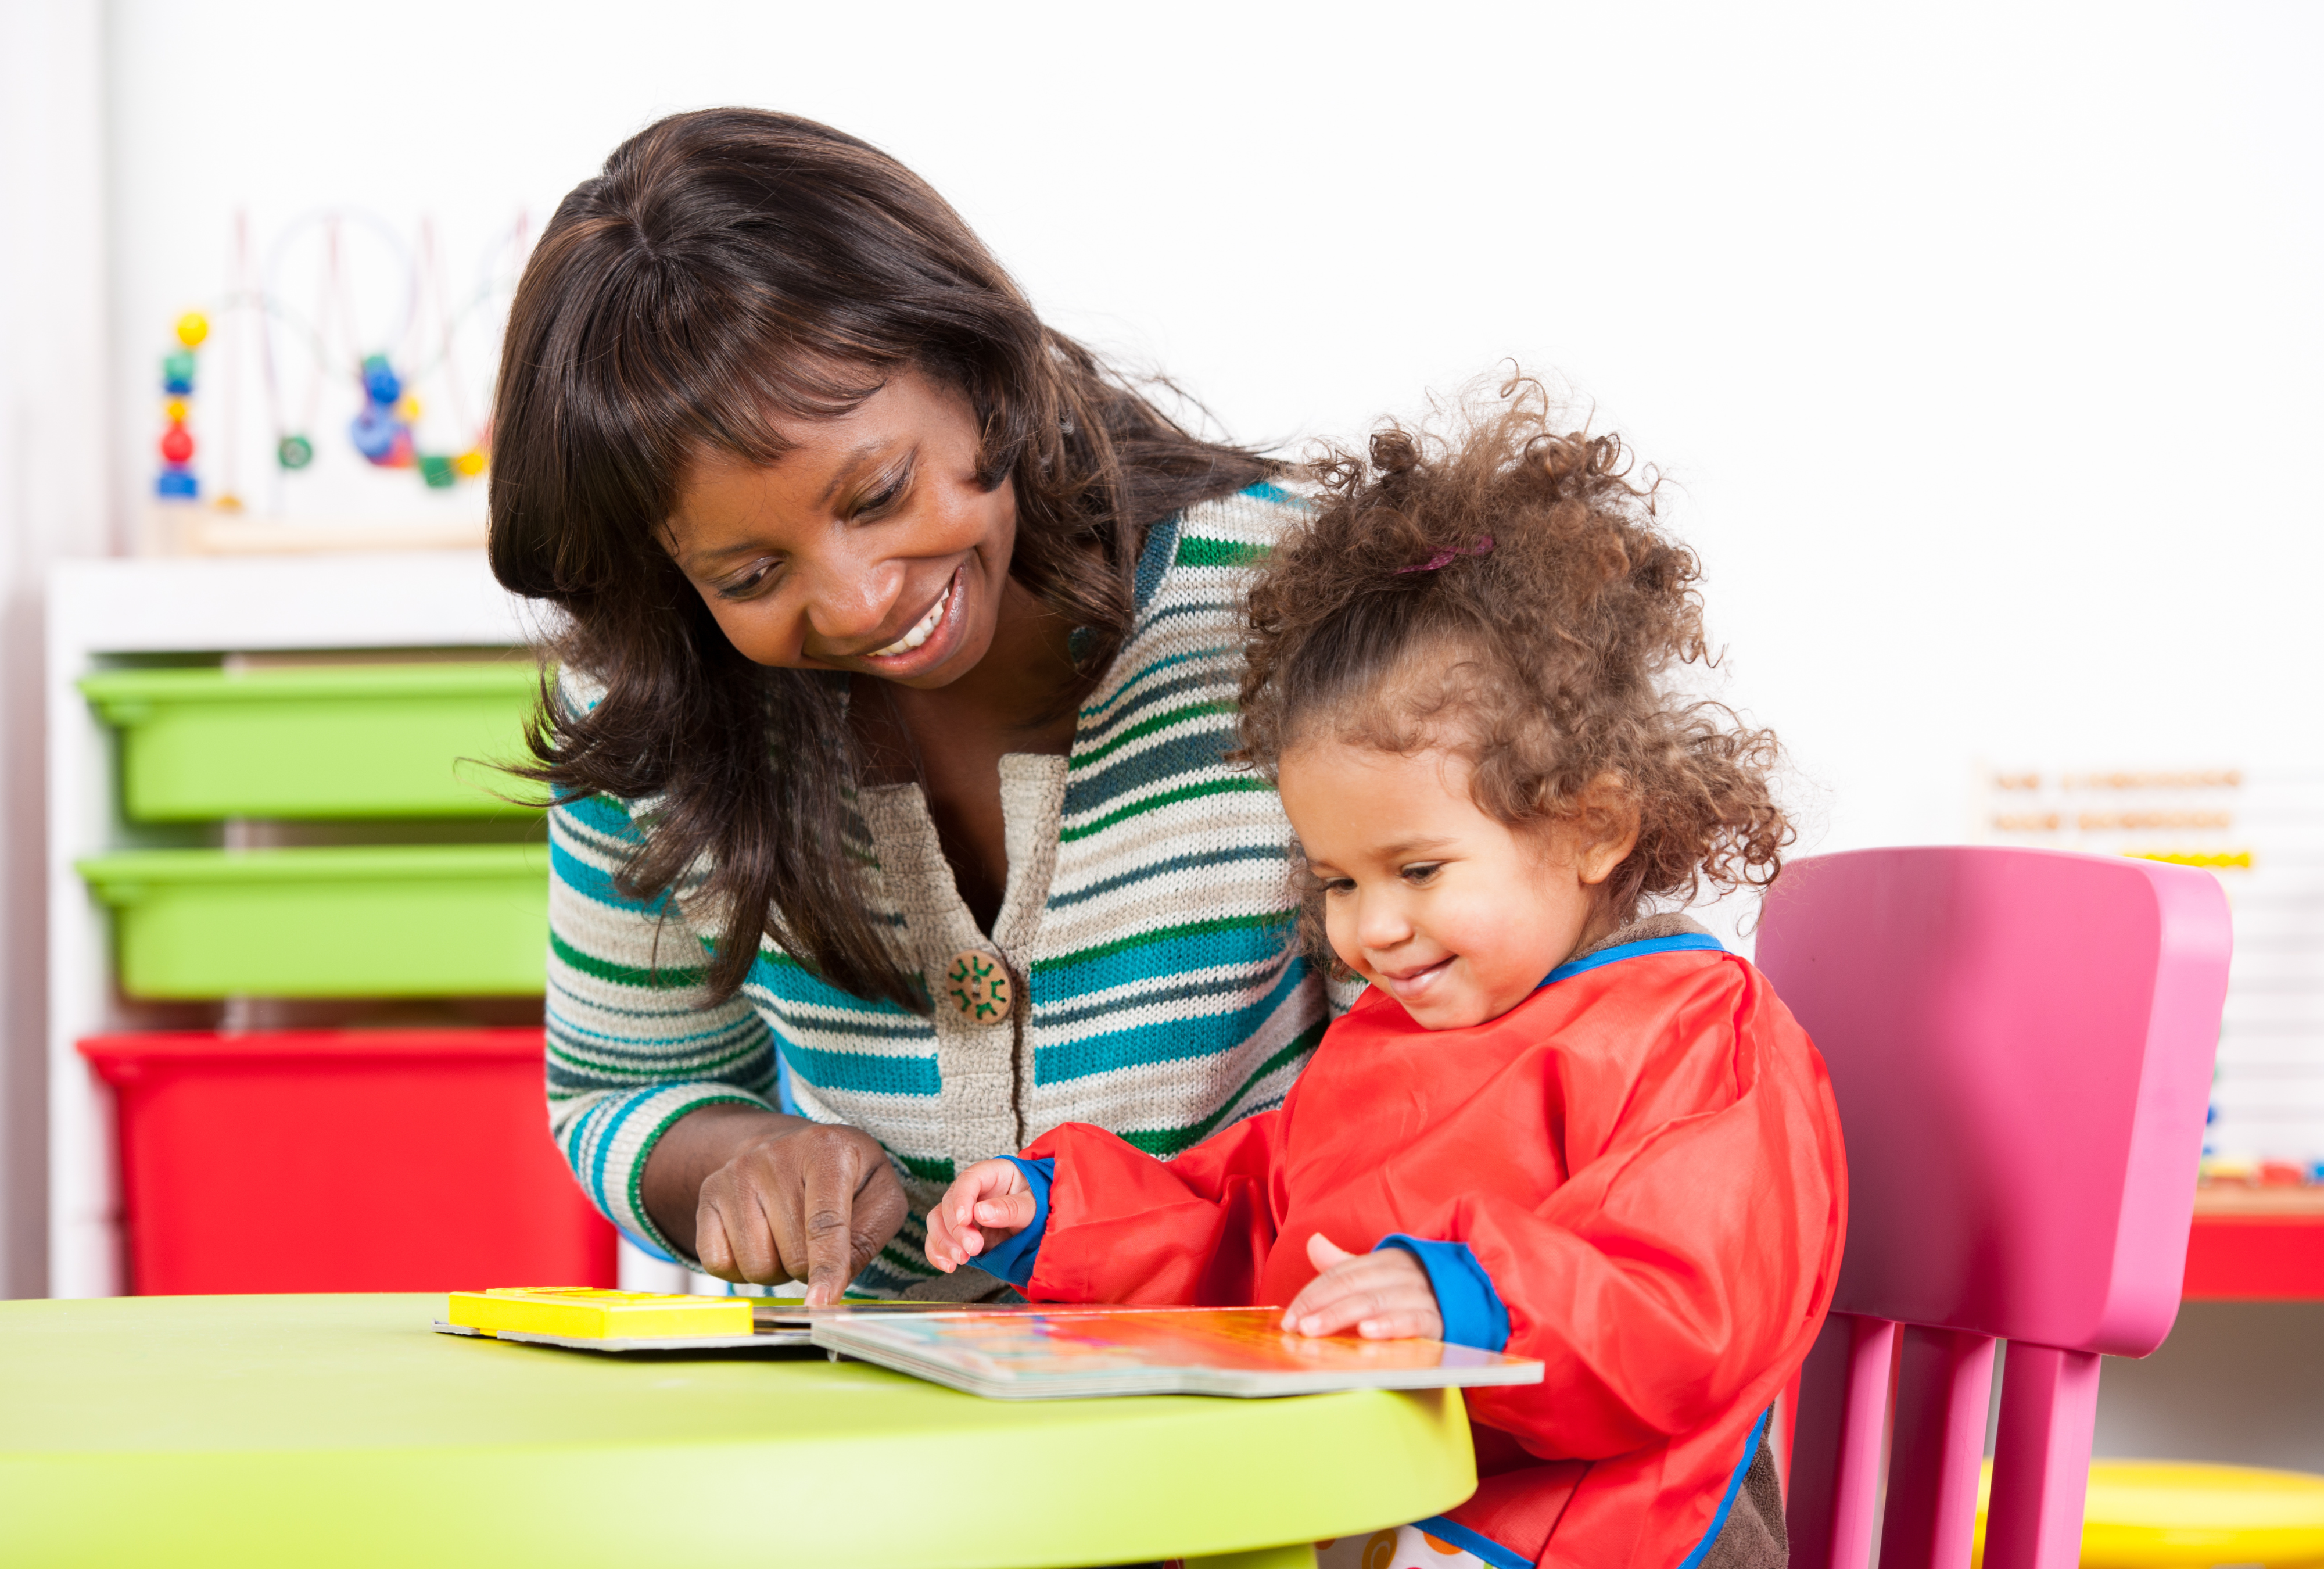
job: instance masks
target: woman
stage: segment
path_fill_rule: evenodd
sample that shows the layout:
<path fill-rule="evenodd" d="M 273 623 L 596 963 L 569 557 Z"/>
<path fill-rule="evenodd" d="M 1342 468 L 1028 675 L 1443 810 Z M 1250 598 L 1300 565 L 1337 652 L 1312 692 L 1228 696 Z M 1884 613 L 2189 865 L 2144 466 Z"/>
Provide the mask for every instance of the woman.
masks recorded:
<path fill-rule="evenodd" d="M 628 142 L 560 205 L 525 272 L 510 320 L 495 412 L 490 555 L 503 584 L 561 609 L 558 684 L 534 728 L 535 776 L 554 785 L 548 1077 L 553 1129 L 590 1197 L 633 1239 L 735 1282 L 806 1281 L 816 1303 L 844 1288 L 973 1295 L 926 1264 L 920 1217 L 956 1169 L 1072 1120 L 1095 1122 L 1164 1156 L 1282 1098 L 1326 1020 L 1322 983 L 1291 948 L 1286 827 L 1271 788 L 1221 756 L 1233 746 L 1240 568 L 1276 537 L 1292 505 L 1252 453 L 1194 438 L 1049 329 L 954 211 L 897 162 L 851 137 L 791 116 L 727 108 L 666 118 Z"/>

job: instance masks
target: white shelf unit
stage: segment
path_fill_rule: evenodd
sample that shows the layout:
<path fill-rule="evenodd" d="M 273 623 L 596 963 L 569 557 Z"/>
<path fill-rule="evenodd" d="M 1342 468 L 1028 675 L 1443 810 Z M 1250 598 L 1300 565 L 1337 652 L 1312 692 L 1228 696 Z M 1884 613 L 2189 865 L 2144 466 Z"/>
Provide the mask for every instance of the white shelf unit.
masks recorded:
<path fill-rule="evenodd" d="M 504 649 L 531 642 L 541 610 L 501 590 L 478 549 L 269 558 L 102 559 L 60 563 L 51 572 L 46 627 L 49 953 L 49 1255 L 51 1295 L 69 1298 L 120 1294 L 123 1249 L 111 1098 L 74 1048 L 78 1038 L 140 1023 L 114 984 L 109 921 L 73 869 L 75 859 L 128 844 L 188 843 L 185 834 L 131 826 L 121 817 L 114 778 L 115 741 L 75 687 L 86 673 L 140 658 L 300 651 Z M 676 1271 L 623 1246 L 622 1279 L 642 1288 L 668 1288 Z"/>

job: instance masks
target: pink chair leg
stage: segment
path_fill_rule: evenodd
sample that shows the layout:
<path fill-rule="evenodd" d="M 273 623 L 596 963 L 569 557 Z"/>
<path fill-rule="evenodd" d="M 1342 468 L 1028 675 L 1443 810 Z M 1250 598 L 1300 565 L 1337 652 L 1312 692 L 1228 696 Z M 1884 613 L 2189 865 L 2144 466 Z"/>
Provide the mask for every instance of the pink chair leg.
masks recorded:
<path fill-rule="evenodd" d="M 1835 1313 L 1830 1316 L 1800 1374 L 1797 1419 L 1793 1442 L 1786 1516 L 1793 1569 L 1868 1569 L 1877 1502 L 1880 1453 L 1896 1324 L 1885 1320 Z"/>
<path fill-rule="evenodd" d="M 1977 1495 L 1990 1396 L 1995 1341 L 1968 1333 L 1907 1325 L 1901 1337 L 1895 1414 L 1879 1569 L 1968 1569 L 1973 1545 Z"/>
<path fill-rule="evenodd" d="M 2100 1370 L 2098 1355 L 2012 1342 L 2007 1352 L 1984 1560 L 1985 1569 L 2071 1569 L 2080 1561 L 2082 1525 Z"/>

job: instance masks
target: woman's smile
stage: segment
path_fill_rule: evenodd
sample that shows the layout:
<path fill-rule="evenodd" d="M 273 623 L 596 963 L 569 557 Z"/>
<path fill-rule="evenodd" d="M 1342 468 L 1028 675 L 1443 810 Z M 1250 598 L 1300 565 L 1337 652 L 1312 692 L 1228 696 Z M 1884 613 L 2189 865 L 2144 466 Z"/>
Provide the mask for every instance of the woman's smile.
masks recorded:
<path fill-rule="evenodd" d="M 869 657 L 876 659 L 891 658 L 920 648 L 935 631 L 941 616 L 954 601 L 959 586 L 959 574 L 956 568 L 944 592 L 913 627 L 899 639 L 874 651 Z"/>

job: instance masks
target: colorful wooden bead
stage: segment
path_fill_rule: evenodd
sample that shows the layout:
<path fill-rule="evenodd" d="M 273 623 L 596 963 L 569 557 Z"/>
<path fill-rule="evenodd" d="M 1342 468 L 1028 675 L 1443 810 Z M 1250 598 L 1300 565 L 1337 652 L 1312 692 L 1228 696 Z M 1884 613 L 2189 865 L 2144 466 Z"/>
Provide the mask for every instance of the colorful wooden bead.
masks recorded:
<path fill-rule="evenodd" d="M 426 485 L 431 488 L 450 488 L 456 485 L 458 477 L 454 466 L 454 460 L 448 456 L 429 454 L 420 456 L 418 461 L 421 475 Z"/>
<path fill-rule="evenodd" d="M 482 475 L 487 466 L 486 454 L 481 448 L 470 448 L 453 459 L 454 467 L 461 476 L 473 478 Z"/>
<path fill-rule="evenodd" d="M 174 423 L 163 433 L 159 445 L 161 453 L 166 462 L 171 465 L 183 465 L 189 461 L 195 450 L 195 444 L 189 433 L 182 424 Z"/>
<path fill-rule="evenodd" d="M 309 438 L 302 435 L 291 434 L 283 437 L 278 444 L 277 456 L 279 466 L 289 472 L 302 469 L 313 462 L 314 449 Z"/>
<path fill-rule="evenodd" d="M 198 483 L 191 470 L 174 466 L 164 468 L 156 479 L 156 494 L 161 498 L 172 500 L 193 500 L 198 496 Z"/>
<path fill-rule="evenodd" d="M 349 425 L 350 438 L 359 453 L 367 460 L 376 465 L 383 465 L 389 461 L 401 426 L 389 411 L 377 403 L 370 403 L 359 411 Z"/>
<path fill-rule="evenodd" d="M 206 339 L 210 327 L 205 315 L 198 311 L 189 311 L 181 316 L 175 324 L 175 334 L 180 343 L 189 350 L 198 348 Z"/>
<path fill-rule="evenodd" d="M 366 396 L 372 403 L 391 409 L 401 395 L 402 383 L 385 355 L 374 355 L 365 358 L 362 365 L 362 378 Z"/>

